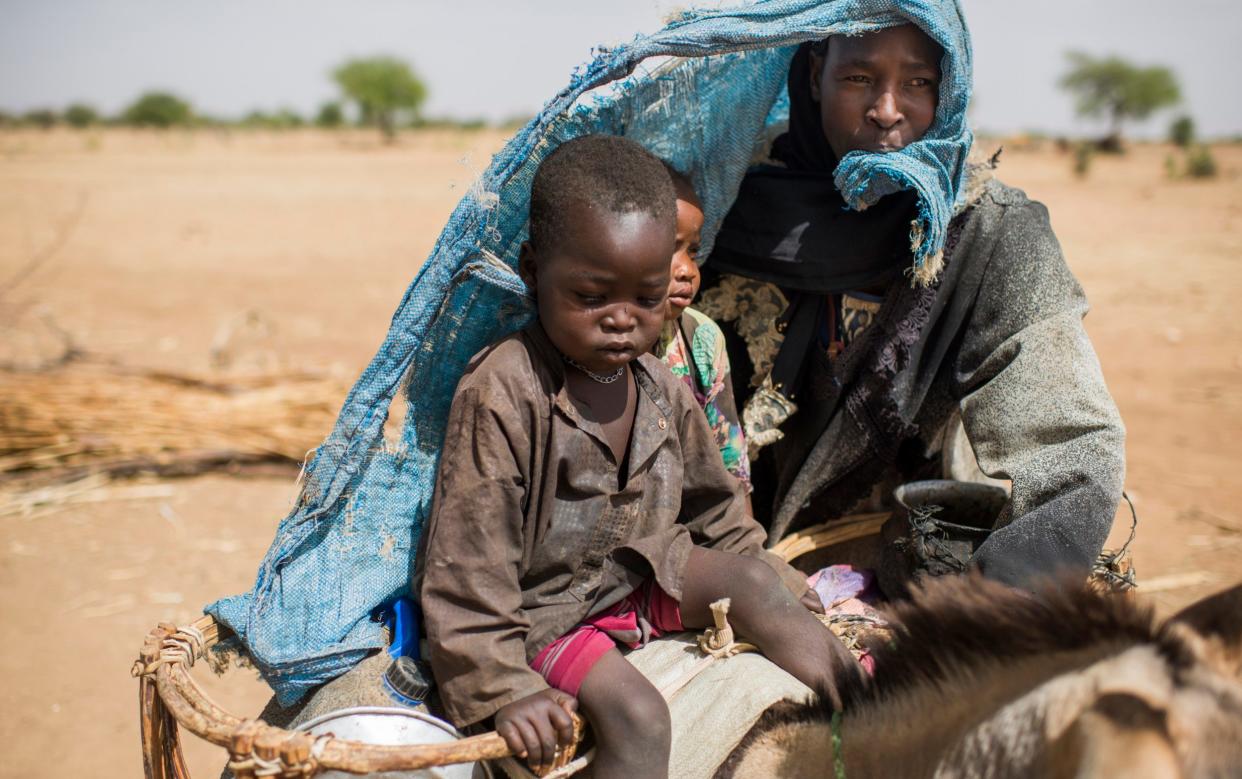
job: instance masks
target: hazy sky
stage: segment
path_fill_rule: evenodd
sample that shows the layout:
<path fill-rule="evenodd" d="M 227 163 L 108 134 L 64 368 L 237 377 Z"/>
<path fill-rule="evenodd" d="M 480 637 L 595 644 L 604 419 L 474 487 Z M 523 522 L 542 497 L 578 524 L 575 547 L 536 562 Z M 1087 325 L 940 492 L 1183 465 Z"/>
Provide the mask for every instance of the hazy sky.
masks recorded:
<path fill-rule="evenodd" d="M 337 95 L 328 72 L 347 57 L 383 53 L 408 59 L 431 86 L 427 115 L 498 119 L 532 113 L 566 83 L 573 67 L 588 59 L 593 44 L 619 41 L 657 28 L 665 11 L 688 4 L 669 0 L 449 0 L 0 0 L 0 110 L 20 111 L 81 100 L 113 113 L 146 88 L 164 88 L 185 96 L 203 113 L 238 117 L 253 109 L 290 107 L 306 114 Z M 1181 80 L 1186 107 L 1206 135 L 1242 134 L 1242 92 L 1236 72 L 1242 61 L 1242 0 L 1183 0 L 1176 4 L 1142 0 L 963 0 L 976 49 L 974 124 L 978 129 L 1009 132 L 1030 129 L 1069 133 L 1092 128 L 1074 118 L 1069 98 L 1055 87 L 1067 49 L 1119 54 L 1141 63 L 1171 65 Z M 1170 117 L 1166 113 L 1139 130 L 1162 135 Z"/>

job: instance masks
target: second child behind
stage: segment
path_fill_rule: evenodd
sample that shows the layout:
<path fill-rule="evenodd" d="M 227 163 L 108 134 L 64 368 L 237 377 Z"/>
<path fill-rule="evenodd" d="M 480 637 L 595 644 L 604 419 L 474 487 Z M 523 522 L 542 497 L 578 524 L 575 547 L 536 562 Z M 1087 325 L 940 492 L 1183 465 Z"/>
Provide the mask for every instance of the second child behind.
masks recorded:
<path fill-rule="evenodd" d="M 676 194 L 676 242 L 671 264 L 669 290 L 664 326 L 653 351 L 690 389 L 701 407 L 714 434 L 726 468 L 744 487 L 748 512 L 753 515 L 750 500 L 751 486 L 749 457 L 734 397 L 730 365 L 724 334 L 711 318 L 690 306 L 700 287 L 701 277 L 697 260 L 704 218 L 701 204 L 689 178 L 666 163 Z"/>
<path fill-rule="evenodd" d="M 541 164 L 531 190 L 531 240 L 522 250 L 521 271 L 537 297 L 538 322 L 475 356 L 455 392 L 417 574 L 433 669 L 447 714 L 461 727 L 493 719 L 497 732 L 534 767 L 546 766 L 573 739 L 569 713 L 581 706 L 592 725 L 597 747 L 596 777 L 666 777 L 672 731 L 667 705 L 655 687 L 622 656 L 616 645 L 635 647 L 662 633 L 710 626 L 710 603 L 729 596 L 734 629 L 795 677 L 835 702 L 836 677 L 859 673 L 851 655 L 812 614 L 804 577 L 763 549 L 765 533 L 744 508 L 741 486 L 725 469 L 705 417 L 687 388 L 649 353 L 663 326 L 675 229 L 674 189 L 662 163 L 631 140 L 592 135 L 564 143 Z"/>

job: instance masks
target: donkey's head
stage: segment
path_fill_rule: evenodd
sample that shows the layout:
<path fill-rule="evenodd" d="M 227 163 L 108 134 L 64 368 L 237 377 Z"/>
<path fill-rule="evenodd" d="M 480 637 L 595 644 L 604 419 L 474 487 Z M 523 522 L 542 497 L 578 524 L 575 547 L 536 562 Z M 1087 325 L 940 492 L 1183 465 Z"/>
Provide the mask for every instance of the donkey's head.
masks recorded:
<path fill-rule="evenodd" d="M 1056 777 L 1094 777 L 1131 776 L 1212 779 L 1242 776 L 1242 584 L 1192 605 L 1163 624 L 1153 646 L 1136 646 L 1083 672 L 1094 694 L 1051 744 L 1048 775 Z"/>
<path fill-rule="evenodd" d="M 895 643 L 877 650 L 877 677 L 869 687 L 848 696 L 846 712 L 834 728 L 831 713 L 815 706 L 779 705 L 766 713 L 720 770 L 720 776 L 833 776 L 839 769 L 852 779 L 869 776 L 1040 777 L 1180 777 L 1204 779 L 1242 776 L 1242 585 L 1197 603 L 1161 624 L 1128 598 L 1066 588 L 1035 599 L 981 579 L 934 579 L 911 602 L 894 610 Z"/>

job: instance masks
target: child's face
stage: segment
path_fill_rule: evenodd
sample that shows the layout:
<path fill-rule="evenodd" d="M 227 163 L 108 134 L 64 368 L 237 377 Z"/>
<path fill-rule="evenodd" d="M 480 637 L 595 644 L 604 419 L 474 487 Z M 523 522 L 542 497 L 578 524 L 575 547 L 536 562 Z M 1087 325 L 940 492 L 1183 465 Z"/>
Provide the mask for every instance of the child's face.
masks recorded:
<path fill-rule="evenodd" d="M 850 151 L 886 152 L 899 150 L 922 137 L 933 122 L 938 102 L 941 48 L 915 25 L 906 24 L 855 37 L 833 36 L 829 42 L 826 56 L 811 56 L 811 87 L 813 99 L 819 102 L 825 138 L 838 159 Z"/>
<path fill-rule="evenodd" d="M 696 258 L 699 248 L 704 217 L 698 202 L 679 192 L 676 203 L 677 211 L 676 243 L 671 265 L 667 307 L 665 316 L 668 321 L 676 320 L 692 302 L 698 292 L 701 280 Z"/>
<path fill-rule="evenodd" d="M 607 373 L 649 351 L 661 334 L 669 285 L 669 258 L 674 246 L 674 226 L 643 212 L 610 213 L 581 204 L 574 206 L 565 223 L 571 225 L 550 248 L 523 245 L 521 267 L 524 278 L 535 290 L 540 320 L 551 341 L 563 354 L 595 372 Z"/>

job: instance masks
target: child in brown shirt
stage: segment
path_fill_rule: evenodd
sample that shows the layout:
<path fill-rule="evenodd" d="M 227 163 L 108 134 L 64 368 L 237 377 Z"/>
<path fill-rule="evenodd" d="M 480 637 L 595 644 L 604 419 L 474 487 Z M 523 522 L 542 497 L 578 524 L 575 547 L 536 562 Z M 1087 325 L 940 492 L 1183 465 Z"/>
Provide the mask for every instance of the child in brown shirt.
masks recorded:
<path fill-rule="evenodd" d="M 432 666 L 447 714 L 461 726 L 494 716 L 496 729 L 534 768 L 546 765 L 572 738 L 571 714 L 580 704 L 594 728 L 597 750 L 595 776 L 666 776 L 671 733 L 667 705 L 654 686 L 621 656 L 615 643 L 634 646 L 661 632 L 707 627 L 711 601 L 732 597 L 731 621 L 737 631 L 801 681 L 835 700 L 834 674 L 852 672 L 853 658 L 808 610 L 819 604 L 800 574 L 763 549 L 764 531 L 745 511 L 741 486 L 724 468 L 714 437 L 691 393 L 649 352 L 663 325 L 675 228 L 674 188 L 661 163 L 635 143 L 615 137 L 589 136 L 560 145 L 540 166 L 532 187 L 531 240 L 522 248 L 521 271 L 535 293 L 540 321 L 476 355 L 454 396 L 418 573 Z"/>

